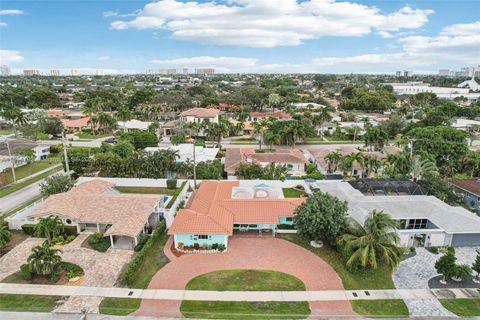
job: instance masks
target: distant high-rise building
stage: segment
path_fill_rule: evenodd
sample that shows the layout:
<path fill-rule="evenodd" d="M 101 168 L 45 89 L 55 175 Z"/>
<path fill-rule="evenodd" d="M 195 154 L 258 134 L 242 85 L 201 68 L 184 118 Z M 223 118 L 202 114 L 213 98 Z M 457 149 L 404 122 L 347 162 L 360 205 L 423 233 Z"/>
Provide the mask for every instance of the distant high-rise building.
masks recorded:
<path fill-rule="evenodd" d="M 396 75 L 397 79 L 399 77 L 401 77 L 402 73 L 401 71 L 396 71 Z"/>
<path fill-rule="evenodd" d="M 176 69 L 159 69 L 159 74 L 164 75 L 172 75 L 176 74 Z"/>
<path fill-rule="evenodd" d="M 99 76 L 104 76 L 104 70 L 102 69 L 97 69 L 96 71 L 96 75 Z"/>
<path fill-rule="evenodd" d="M 195 74 L 200 75 L 213 75 L 215 73 L 215 69 L 213 68 L 196 68 L 195 70 Z"/>
<path fill-rule="evenodd" d="M 52 69 L 51 71 L 50 69 L 50 75 L 53 76 L 60 76 L 60 70 L 56 69 Z"/>
<path fill-rule="evenodd" d="M 189 69 L 185 67 L 184 69 L 183 67 L 183 75 L 189 75 Z"/>
<path fill-rule="evenodd" d="M 11 74 L 11 70 L 9 66 L 7 65 L 2 65 L 0 68 L 1 75 L 3 76 L 7 76 Z"/>
<path fill-rule="evenodd" d="M 152 69 L 146 69 L 145 74 L 148 75 L 152 75 L 153 73 Z"/>
<path fill-rule="evenodd" d="M 27 70 L 23 70 L 24 77 L 25 76 L 31 76 L 40 75 L 40 71 L 37 69 L 25 69 Z"/>
<path fill-rule="evenodd" d="M 449 76 L 454 74 L 454 72 L 452 70 L 448 69 L 440 69 L 438 73 L 441 76 Z"/>
<path fill-rule="evenodd" d="M 404 77 L 411 77 L 413 73 L 414 72 L 410 71 L 405 70 L 403 73 Z"/>
<path fill-rule="evenodd" d="M 77 69 L 71 69 L 70 74 L 72 76 L 77 76 L 78 74 L 78 73 Z"/>

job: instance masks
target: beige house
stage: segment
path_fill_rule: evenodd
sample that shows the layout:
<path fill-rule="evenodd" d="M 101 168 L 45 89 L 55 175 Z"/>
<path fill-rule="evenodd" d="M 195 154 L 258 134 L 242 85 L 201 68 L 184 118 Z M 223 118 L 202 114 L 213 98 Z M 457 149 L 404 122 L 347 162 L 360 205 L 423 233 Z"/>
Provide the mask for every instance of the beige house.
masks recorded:
<path fill-rule="evenodd" d="M 98 179 L 82 183 L 66 193 L 52 195 L 36 208 L 31 218 L 36 222 L 42 217 L 53 215 L 60 217 L 66 226 L 76 226 L 78 232 L 86 231 L 101 232 L 110 237 L 112 248 L 132 249 L 138 243 L 140 236 L 150 233 L 160 220 L 160 209 L 162 205 L 162 196 L 134 194 L 122 194 L 117 191 L 112 183 Z"/>
<path fill-rule="evenodd" d="M 196 122 L 200 122 L 205 121 L 213 123 L 218 123 L 219 121 L 219 115 L 220 111 L 217 109 L 197 108 L 193 108 L 182 112 L 179 116 L 181 121 L 189 123 Z"/>

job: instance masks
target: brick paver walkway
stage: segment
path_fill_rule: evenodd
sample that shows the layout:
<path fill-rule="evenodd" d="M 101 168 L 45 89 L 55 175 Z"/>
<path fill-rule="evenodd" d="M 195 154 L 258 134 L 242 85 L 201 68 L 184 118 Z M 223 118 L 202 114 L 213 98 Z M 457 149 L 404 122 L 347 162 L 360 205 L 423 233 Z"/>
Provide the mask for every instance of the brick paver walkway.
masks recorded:
<path fill-rule="evenodd" d="M 42 238 L 35 238 L 27 238 L 3 256 L 0 259 L 0 280 L 2 280 L 8 276 L 20 270 L 20 266 L 25 263 L 26 263 L 27 259 L 31 253 L 31 249 L 35 246 L 42 244 L 46 240 Z"/>
<path fill-rule="evenodd" d="M 150 283 L 149 288 L 156 289 L 184 289 L 187 283 L 193 278 L 199 275 L 217 270 L 230 269 L 263 269 L 284 272 L 295 276 L 304 282 L 307 290 L 344 290 L 341 280 L 331 266 L 314 254 L 303 248 L 285 240 L 265 236 L 248 238 L 242 237 L 233 237 L 229 239 L 229 249 L 227 253 L 209 254 L 187 254 L 178 258 L 173 255 L 170 250 L 172 239 L 168 241 L 165 247 L 165 252 L 171 261 L 156 274 Z M 178 317 L 182 316 L 179 310 L 181 301 L 142 300 L 141 307 L 132 315 L 143 316 L 151 316 Z M 330 302 L 310 302 L 311 316 L 332 316 L 337 315 L 348 316 L 355 315 L 348 301 L 334 301 Z"/>
<path fill-rule="evenodd" d="M 113 287 L 124 264 L 130 261 L 134 251 L 129 250 L 109 249 L 106 253 L 101 253 L 91 249 L 81 247 L 81 245 L 88 236 L 88 234 L 80 234 L 75 240 L 61 248 L 63 260 L 77 264 L 83 268 L 85 272 L 84 280 L 81 286 L 104 287 Z M 93 313 L 98 313 L 98 308 L 102 298 L 100 297 L 77 297 L 69 297 L 67 301 L 55 310 L 57 312 L 80 312 L 85 309 Z"/>

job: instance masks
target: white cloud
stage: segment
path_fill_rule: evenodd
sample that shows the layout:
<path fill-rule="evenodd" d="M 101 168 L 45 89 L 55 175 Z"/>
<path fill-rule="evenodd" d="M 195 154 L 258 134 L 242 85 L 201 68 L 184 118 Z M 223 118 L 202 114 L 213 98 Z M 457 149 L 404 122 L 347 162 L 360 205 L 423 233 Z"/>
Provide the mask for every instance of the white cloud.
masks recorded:
<path fill-rule="evenodd" d="M 445 27 L 440 34 L 446 36 L 460 36 L 479 35 L 480 33 L 480 21 L 475 22 L 467 24 L 456 24 Z"/>
<path fill-rule="evenodd" d="M 16 63 L 21 62 L 25 59 L 21 56 L 19 51 L 12 50 L 8 50 L 0 49 L 0 65 L 12 63 Z"/>
<path fill-rule="evenodd" d="M 293 0 L 231 0 L 219 2 L 182 2 L 178 0 L 161 0 L 147 4 L 132 20 L 118 20 L 111 23 L 111 29 L 163 29 L 171 31 L 173 38 L 222 45 L 235 45 L 253 47 L 296 46 L 307 40 L 315 39 L 325 36 L 361 36 L 374 32 L 380 32 L 380 36 L 386 36 L 391 32 L 395 32 L 405 29 L 417 29 L 426 23 L 433 10 L 414 9 L 408 6 L 389 14 L 384 14 L 376 7 L 350 2 L 337 2 L 333 0 L 309 0 L 305 1 Z"/>
<path fill-rule="evenodd" d="M 19 15 L 24 14 L 24 12 L 23 10 L 15 9 L 2 9 L 4 10 L 0 10 L 0 15 Z"/>
<path fill-rule="evenodd" d="M 0 22 L 0 28 L 3 28 L 8 26 L 8 24 L 4 22 Z"/>
<path fill-rule="evenodd" d="M 99 59 L 97 60 L 101 61 L 105 61 L 110 60 L 110 56 L 101 56 L 97 58 Z"/>

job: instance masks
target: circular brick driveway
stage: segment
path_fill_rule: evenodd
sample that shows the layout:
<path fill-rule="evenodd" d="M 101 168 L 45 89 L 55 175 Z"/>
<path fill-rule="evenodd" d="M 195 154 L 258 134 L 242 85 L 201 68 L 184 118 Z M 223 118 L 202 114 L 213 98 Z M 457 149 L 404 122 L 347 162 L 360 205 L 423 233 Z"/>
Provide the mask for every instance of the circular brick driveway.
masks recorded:
<path fill-rule="evenodd" d="M 150 289 L 184 289 L 187 283 L 193 278 L 199 275 L 217 270 L 228 269 L 261 269 L 278 271 L 294 275 L 303 281 L 307 290 L 344 290 L 341 280 L 332 267 L 316 255 L 307 250 L 288 241 L 269 236 L 253 237 L 234 236 L 229 239 L 228 252 L 216 254 L 187 254 L 178 258 L 172 255 L 170 249 L 172 238 L 168 241 L 165 247 L 165 252 L 171 261 L 155 275 L 149 285 Z M 140 316 L 163 316 L 178 317 L 182 316 L 179 310 L 181 301 L 142 300 L 141 307 L 133 314 Z M 355 315 L 348 301 L 329 301 L 327 302 L 310 302 L 311 316 L 350 316 Z"/>

